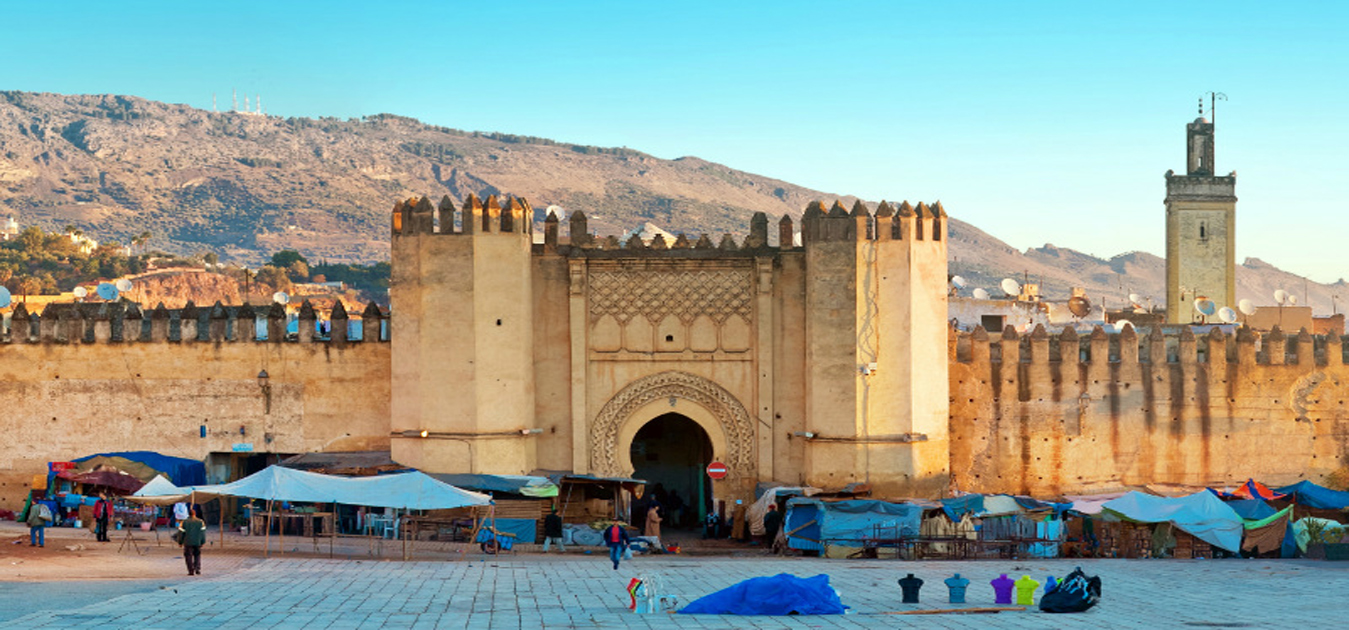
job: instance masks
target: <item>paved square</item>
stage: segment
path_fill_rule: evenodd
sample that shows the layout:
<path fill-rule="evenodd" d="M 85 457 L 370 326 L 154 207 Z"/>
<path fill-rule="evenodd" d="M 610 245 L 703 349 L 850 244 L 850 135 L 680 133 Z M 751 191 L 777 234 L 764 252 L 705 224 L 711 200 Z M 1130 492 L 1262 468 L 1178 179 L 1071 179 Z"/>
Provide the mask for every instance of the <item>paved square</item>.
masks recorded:
<path fill-rule="evenodd" d="M 396 628 L 532 629 L 537 628 L 985 628 L 1329 627 L 1343 622 L 1349 588 L 1349 563 L 1247 560 L 1145 560 L 924 562 L 670 556 L 636 558 L 615 572 L 599 553 L 561 556 L 524 555 L 453 562 L 303 559 L 272 559 L 225 574 L 211 575 L 212 557 L 204 557 L 205 577 L 176 580 L 166 588 L 129 594 L 79 608 L 36 613 L 8 622 L 17 628 L 327 628 L 331 629 Z M 846 616 L 740 617 L 659 614 L 639 615 L 626 611 L 626 582 L 633 576 L 657 576 L 682 604 L 746 578 L 785 572 L 803 576 L 826 573 L 851 610 Z M 1103 579 L 1103 601 L 1094 611 L 1075 615 L 1046 615 L 1034 610 L 988 614 L 903 616 L 884 613 L 949 607 L 941 580 L 958 571 L 971 580 L 967 607 L 990 606 L 994 602 L 988 581 L 1005 572 L 1013 578 L 1027 572 L 1041 582 L 1046 575 L 1062 576 L 1078 565 Z M 920 605 L 901 605 L 896 579 L 910 572 L 926 580 Z M 62 590 L 79 589 L 79 582 L 48 582 L 49 597 L 60 598 Z"/>

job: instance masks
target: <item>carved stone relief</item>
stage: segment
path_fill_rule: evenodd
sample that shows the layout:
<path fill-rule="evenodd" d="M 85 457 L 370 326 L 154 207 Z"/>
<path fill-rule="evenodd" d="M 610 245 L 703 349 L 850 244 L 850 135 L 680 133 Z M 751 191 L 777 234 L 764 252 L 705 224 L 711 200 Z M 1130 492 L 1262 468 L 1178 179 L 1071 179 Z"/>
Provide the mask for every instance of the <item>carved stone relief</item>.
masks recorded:
<path fill-rule="evenodd" d="M 746 409 L 732 394 L 712 381 L 692 374 L 675 371 L 667 371 L 641 378 L 624 387 L 601 409 L 592 426 L 591 433 L 591 469 L 595 474 L 620 476 L 632 474 L 632 470 L 621 470 L 619 449 L 630 446 L 618 443 L 620 429 L 635 411 L 653 400 L 675 398 L 689 401 L 701 406 L 716 418 L 725 434 L 727 442 L 726 463 L 730 469 L 730 478 L 754 477 L 755 465 L 755 451 L 754 426 Z"/>

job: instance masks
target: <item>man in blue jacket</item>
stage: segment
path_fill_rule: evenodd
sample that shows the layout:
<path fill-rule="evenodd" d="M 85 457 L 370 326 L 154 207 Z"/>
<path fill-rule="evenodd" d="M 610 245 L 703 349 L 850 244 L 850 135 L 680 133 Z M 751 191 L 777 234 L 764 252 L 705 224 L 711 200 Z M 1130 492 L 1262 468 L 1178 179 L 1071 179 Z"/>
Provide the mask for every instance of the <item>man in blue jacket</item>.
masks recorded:
<path fill-rule="evenodd" d="M 613 564 L 614 571 L 618 569 L 624 552 L 629 543 L 629 538 L 628 534 L 623 526 L 620 522 L 614 521 L 603 533 L 605 544 L 609 546 L 610 552 L 610 558 Z"/>

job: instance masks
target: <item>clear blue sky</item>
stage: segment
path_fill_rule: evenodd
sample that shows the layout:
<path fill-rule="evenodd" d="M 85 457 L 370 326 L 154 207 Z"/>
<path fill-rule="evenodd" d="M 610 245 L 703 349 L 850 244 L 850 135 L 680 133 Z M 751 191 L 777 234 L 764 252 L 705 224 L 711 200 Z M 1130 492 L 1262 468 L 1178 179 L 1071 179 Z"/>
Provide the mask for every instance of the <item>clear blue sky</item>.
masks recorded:
<path fill-rule="evenodd" d="M 262 96 L 269 114 L 352 117 L 386 111 L 456 128 L 534 135 L 587 144 L 631 147 L 665 158 L 691 155 L 818 189 L 872 199 L 942 200 L 950 212 L 1022 249 L 1049 242 L 1103 256 L 1134 250 L 1164 251 L 1163 172 L 1184 169 L 1184 124 L 1195 117 L 1198 94 L 1218 89 L 1231 99 L 1218 105 L 1217 167 L 1238 172 L 1238 261 L 1250 255 L 1324 282 L 1348 275 L 1349 178 L 1342 173 L 1349 139 L 1349 3 L 817 2 L 257 2 L 96 2 L 11 0 L 0 6 L 0 89 L 70 93 L 119 93 L 210 108 L 212 92 L 227 106 L 232 88 Z"/>

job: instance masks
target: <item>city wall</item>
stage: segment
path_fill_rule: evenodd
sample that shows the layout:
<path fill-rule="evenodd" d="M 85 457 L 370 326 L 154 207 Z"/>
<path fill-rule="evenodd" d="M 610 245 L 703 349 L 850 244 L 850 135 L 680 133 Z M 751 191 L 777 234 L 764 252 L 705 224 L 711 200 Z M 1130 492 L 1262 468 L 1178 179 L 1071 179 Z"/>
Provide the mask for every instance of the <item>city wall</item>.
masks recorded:
<path fill-rule="evenodd" d="M 389 343 L 346 340 L 346 312 L 334 312 L 332 340 L 316 340 L 312 334 L 313 310 L 301 307 L 301 333 L 286 341 L 284 311 L 252 313 L 252 308 L 185 309 L 172 314 L 161 309 L 147 313 L 104 308 L 91 318 L 65 304 L 60 316 L 32 317 L 20 305 L 13 317 L 7 343 L 0 343 L 0 398 L 6 407 L 0 425 L 7 447 L 0 452 L 0 509 L 20 509 L 33 475 L 45 473 L 47 463 L 109 451 L 148 450 L 191 459 L 205 459 L 209 453 L 229 453 L 242 444 L 256 453 L 296 454 L 301 452 L 388 449 Z M 249 337 L 250 322 L 265 321 L 270 341 Z M 366 330 L 380 330 L 378 309 L 365 310 Z M 262 369 L 269 375 L 265 387 L 257 378 Z"/>
<path fill-rule="evenodd" d="M 1036 495 L 1081 494 L 1153 483 L 1200 485 L 1234 484 L 1253 478 L 1272 485 L 1307 479 L 1318 481 L 1344 466 L 1349 449 L 1349 376 L 1342 339 L 1337 335 L 1314 337 L 1304 332 L 1289 338 L 1277 329 L 1261 338 L 1244 327 L 1236 336 L 1216 331 L 1197 339 L 1193 334 L 1137 336 L 1131 328 L 1118 335 L 1108 335 L 1099 328 L 1084 338 L 1069 330 L 1051 338 L 1041 327 L 1023 338 L 1010 328 L 993 340 L 982 330 L 950 334 L 951 468 L 960 490 Z"/>

